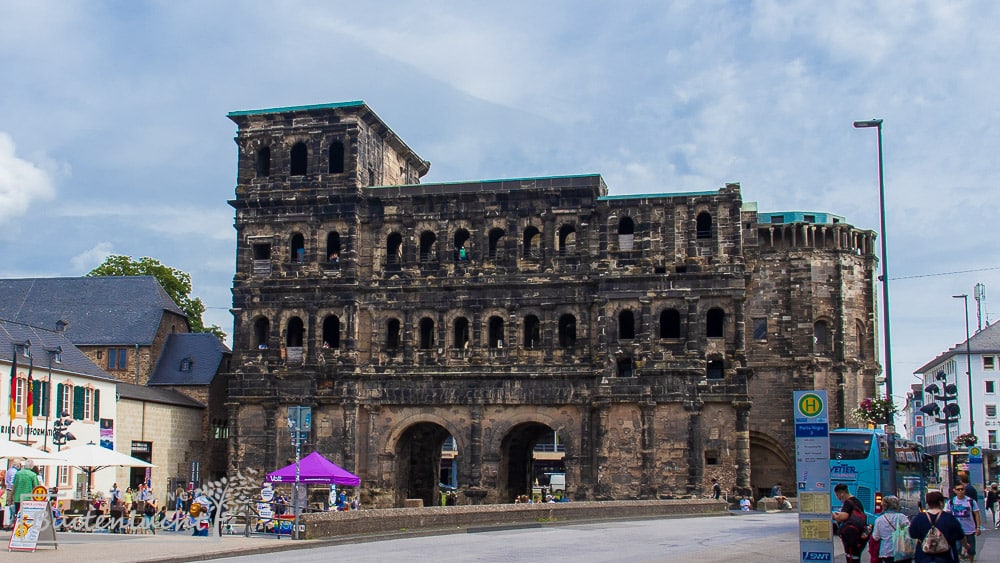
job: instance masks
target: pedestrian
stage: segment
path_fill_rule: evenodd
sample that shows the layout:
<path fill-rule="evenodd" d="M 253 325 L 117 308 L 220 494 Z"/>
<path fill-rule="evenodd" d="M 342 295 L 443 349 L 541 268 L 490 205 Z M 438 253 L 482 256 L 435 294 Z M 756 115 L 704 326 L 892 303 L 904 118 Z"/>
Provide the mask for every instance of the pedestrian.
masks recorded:
<path fill-rule="evenodd" d="M 863 506 L 860 500 L 851 495 L 846 484 L 840 483 L 833 489 L 837 498 L 843 503 L 839 511 L 834 511 L 832 515 L 834 521 L 839 522 L 839 533 L 845 552 L 847 563 L 860 563 L 861 555 L 868 539 L 867 528 L 867 520 Z"/>
<path fill-rule="evenodd" d="M 21 464 L 21 468 L 16 473 L 13 484 L 14 512 L 15 516 L 20 512 L 20 507 L 23 498 L 30 500 L 30 495 L 33 489 L 40 484 L 40 480 L 37 474 L 34 470 L 34 463 L 30 460 L 26 460 Z"/>
<path fill-rule="evenodd" d="M 943 494 L 938 491 L 929 491 L 925 498 L 926 510 L 911 521 L 909 529 L 910 536 L 918 541 L 915 553 L 915 563 L 957 563 L 959 559 L 959 551 L 965 540 L 965 535 L 961 525 L 951 514 L 943 510 L 945 499 Z M 938 529 L 949 543 L 949 550 L 943 553 L 937 554 L 923 552 L 923 543 L 932 527 Z"/>
<path fill-rule="evenodd" d="M 967 486 L 959 483 L 954 489 L 955 495 L 946 503 L 944 510 L 950 513 L 958 520 L 965 535 L 965 549 L 970 563 L 974 562 L 976 553 L 976 536 L 982 534 L 978 502 L 966 495 Z"/>
<path fill-rule="evenodd" d="M 979 503 L 980 499 L 978 490 L 970 483 L 969 478 L 967 474 L 963 474 L 960 478 L 960 482 L 964 485 L 965 491 L 965 495 L 969 498 Z"/>
<path fill-rule="evenodd" d="M 180 511 L 184 510 L 184 505 L 185 501 L 186 493 L 183 487 L 179 486 L 175 489 L 174 498 L 174 507 L 175 511 Z"/>
<path fill-rule="evenodd" d="M 898 528 L 909 525 L 909 520 L 906 515 L 899 513 L 900 502 L 898 497 L 891 495 L 882 498 L 883 514 L 876 519 L 872 533 L 872 539 L 878 546 L 877 557 L 877 563 L 896 563 L 894 556 L 893 532 Z M 901 559 L 897 561 L 905 561 Z"/>
<path fill-rule="evenodd" d="M 712 495 L 714 499 L 718 500 L 721 496 L 721 486 L 717 478 L 712 479 L 713 484 L 712 489 Z"/>
<path fill-rule="evenodd" d="M 991 518 L 992 520 L 991 525 L 995 528 L 1000 528 L 1000 522 L 998 522 L 997 516 L 998 504 L 1000 504 L 1000 489 L 998 489 L 998 484 L 994 481 L 990 486 L 987 492 L 986 503 L 986 507 L 991 513 Z"/>
<path fill-rule="evenodd" d="M 155 535 L 154 519 L 156 516 L 157 511 L 156 510 L 155 501 L 144 501 L 143 516 L 143 529 L 144 533 L 149 532 L 153 533 Z"/>

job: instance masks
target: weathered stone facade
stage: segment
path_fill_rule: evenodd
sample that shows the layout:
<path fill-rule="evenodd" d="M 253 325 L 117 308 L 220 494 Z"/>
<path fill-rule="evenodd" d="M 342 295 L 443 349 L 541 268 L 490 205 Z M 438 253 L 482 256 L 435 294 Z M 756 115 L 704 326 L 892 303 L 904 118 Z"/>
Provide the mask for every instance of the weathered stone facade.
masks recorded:
<path fill-rule="evenodd" d="M 707 491 L 713 477 L 738 488 L 751 487 L 751 430 L 765 443 L 788 448 L 787 428 L 772 420 L 752 427 L 750 405 L 754 392 L 761 395 L 763 412 L 791 411 L 791 386 L 814 379 L 816 370 L 798 365 L 799 328 L 813 318 L 782 319 L 814 310 L 801 306 L 799 293 L 771 302 L 765 294 L 787 277 L 778 246 L 749 250 L 745 238 L 758 239 L 756 213 L 745 212 L 739 185 L 698 193 L 609 196 L 602 178 L 594 175 L 419 185 L 429 167 L 362 102 L 230 113 L 238 127 L 239 165 L 236 192 L 237 266 L 234 281 L 234 358 L 229 381 L 230 461 L 270 471 L 294 456 L 284 421 L 288 405 L 312 405 L 313 427 L 308 446 L 361 476 L 369 505 L 400 506 L 407 497 L 436 501 L 442 443 L 455 439 L 458 483 L 468 502 L 505 502 L 531 489 L 532 453 L 539 442 L 555 433 L 563 449 L 568 493 L 576 499 L 647 498 Z M 788 379 L 779 388 L 754 378 L 746 344 L 747 309 L 775 318 L 789 353 L 755 348 L 770 377 Z M 870 264 L 870 256 L 840 257 L 850 252 L 829 248 L 831 263 Z M 859 307 L 867 290 L 856 290 L 845 274 L 836 295 L 849 294 Z M 841 313 L 834 297 L 823 297 L 828 318 Z"/>

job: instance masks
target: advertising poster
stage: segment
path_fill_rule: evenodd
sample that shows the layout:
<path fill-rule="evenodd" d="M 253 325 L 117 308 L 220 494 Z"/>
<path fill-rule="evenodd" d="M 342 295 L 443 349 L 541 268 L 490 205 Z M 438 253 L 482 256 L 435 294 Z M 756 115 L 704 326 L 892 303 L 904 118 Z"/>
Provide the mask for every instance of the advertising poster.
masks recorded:
<path fill-rule="evenodd" d="M 32 501 L 21 502 L 21 511 L 18 515 L 8 545 L 8 550 L 33 551 L 37 548 L 40 533 L 43 528 L 52 531 L 54 541 L 54 533 L 51 520 L 46 521 L 46 514 L 49 509 L 48 501 Z"/>

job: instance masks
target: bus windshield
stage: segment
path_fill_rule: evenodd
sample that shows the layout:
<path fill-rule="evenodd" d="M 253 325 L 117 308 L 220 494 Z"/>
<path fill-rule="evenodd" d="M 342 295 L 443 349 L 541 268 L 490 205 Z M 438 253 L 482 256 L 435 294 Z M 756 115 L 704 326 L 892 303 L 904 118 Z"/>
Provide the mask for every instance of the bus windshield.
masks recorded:
<path fill-rule="evenodd" d="M 872 439 L 873 435 L 870 433 L 862 434 L 840 433 L 830 433 L 830 448 L 831 460 L 856 460 L 867 459 L 871 453 Z"/>

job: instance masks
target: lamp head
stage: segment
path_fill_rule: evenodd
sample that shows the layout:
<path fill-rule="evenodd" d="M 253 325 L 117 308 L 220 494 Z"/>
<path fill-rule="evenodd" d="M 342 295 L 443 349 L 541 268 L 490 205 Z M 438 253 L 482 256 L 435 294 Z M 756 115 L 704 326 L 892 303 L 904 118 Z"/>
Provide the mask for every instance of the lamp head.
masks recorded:
<path fill-rule="evenodd" d="M 932 395 L 939 395 L 940 393 L 940 389 L 938 385 L 936 384 L 929 384 L 925 389 L 925 393 Z"/>
<path fill-rule="evenodd" d="M 940 411 L 940 406 L 936 403 L 929 403 L 919 408 L 920 412 L 924 413 L 924 414 L 936 416 Z"/>
<path fill-rule="evenodd" d="M 947 378 L 947 374 L 942 370 L 938 370 L 935 375 L 935 379 L 939 381 L 945 381 Z"/>
<path fill-rule="evenodd" d="M 881 119 L 872 119 L 870 120 L 866 120 L 854 121 L 853 126 L 856 128 L 862 128 L 881 127 L 883 120 Z"/>
<path fill-rule="evenodd" d="M 953 397 L 957 395 L 958 391 L 957 384 L 952 383 L 945 385 L 944 390 L 945 394 Z"/>

